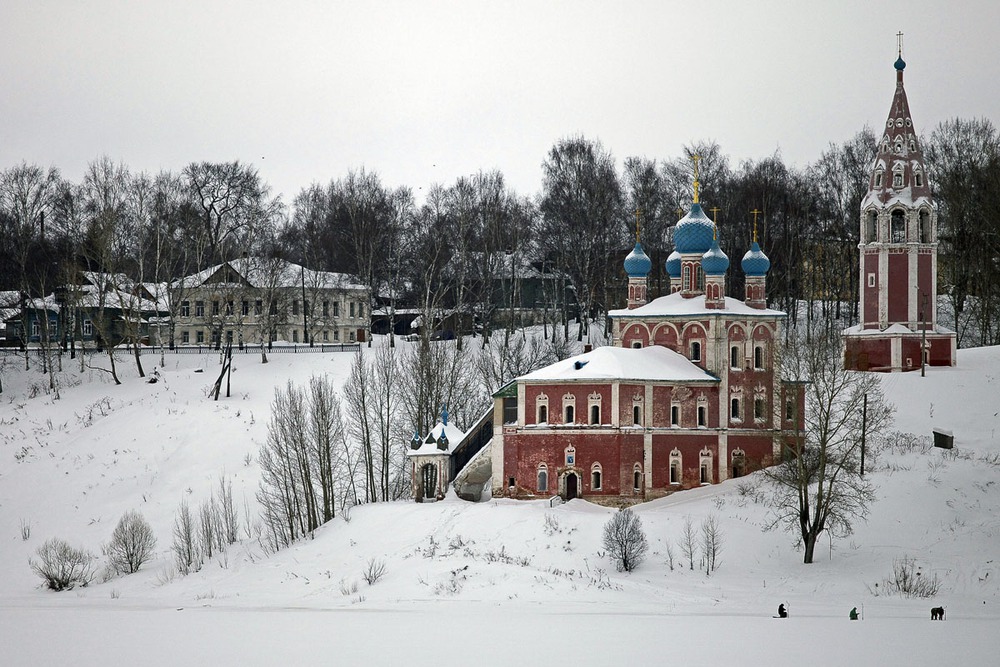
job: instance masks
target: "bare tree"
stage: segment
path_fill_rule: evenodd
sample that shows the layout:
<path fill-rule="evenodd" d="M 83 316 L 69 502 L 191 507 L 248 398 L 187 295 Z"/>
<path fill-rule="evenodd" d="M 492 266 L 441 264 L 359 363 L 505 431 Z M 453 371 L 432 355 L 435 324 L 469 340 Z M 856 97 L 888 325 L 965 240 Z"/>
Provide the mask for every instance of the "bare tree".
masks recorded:
<path fill-rule="evenodd" d="M 806 388 L 805 430 L 799 442 L 785 442 L 782 462 L 763 471 L 772 487 L 772 507 L 769 527 L 781 527 L 797 534 L 804 545 L 804 563 L 812 563 L 817 539 L 826 530 L 836 537 L 852 533 L 854 521 L 866 519 L 876 491 L 860 467 L 862 448 L 866 442 L 870 445 L 886 432 L 892 421 L 893 408 L 882 395 L 880 378 L 876 374 L 844 370 L 842 366 L 843 352 L 839 335 L 816 335 L 808 345 L 800 337 L 792 340 L 785 350 L 783 368 L 789 380 L 807 381 Z"/>
<path fill-rule="evenodd" d="M 626 507 L 617 512 L 605 525 L 603 535 L 603 546 L 615 564 L 618 571 L 632 572 L 642 562 L 648 549 L 648 543 L 639 517 L 633 513 L 631 509 Z"/>
<path fill-rule="evenodd" d="M 110 540 L 103 550 L 108 559 L 109 565 L 115 572 L 128 574 L 137 572 L 143 564 L 153 559 L 156 540 L 152 529 L 141 513 L 130 509 L 122 516 L 113 532 Z"/>
<path fill-rule="evenodd" d="M 683 525 L 680 543 L 680 548 L 683 558 L 687 559 L 689 563 L 689 569 L 693 571 L 694 560 L 698 550 L 696 531 L 691 517 L 687 516 Z"/>
<path fill-rule="evenodd" d="M 702 545 L 702 552 L 704 556 L 706 574 L 709 575 L 716 570 L 718 555 L 721 551 L 722 545 L 722 533 L 721 528 L 715 515 L 709 515 L 702 523 L 701 527 Z"/>

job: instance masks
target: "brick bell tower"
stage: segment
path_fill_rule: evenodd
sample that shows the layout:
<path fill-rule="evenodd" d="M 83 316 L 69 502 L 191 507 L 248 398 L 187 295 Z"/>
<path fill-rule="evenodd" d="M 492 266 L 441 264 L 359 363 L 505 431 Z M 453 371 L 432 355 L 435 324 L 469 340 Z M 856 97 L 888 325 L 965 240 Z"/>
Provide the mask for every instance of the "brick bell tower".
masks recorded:
<path fill-rule="evenodd" d="M 956 333 L 938 326 L 936 320 L 937 288 L 937 207 L 933 199 L 903 83 L 904 62 L 901 56 L 901 34 L 896 64 L 896 87 L 870 176 L 869 189 L 861 204 L 860 253 L 860 323 L 845 331 L 845 368 L 860 370 L 902 371 L 920 369 L 922 362 L 932 365 L 955 365 Z"/>

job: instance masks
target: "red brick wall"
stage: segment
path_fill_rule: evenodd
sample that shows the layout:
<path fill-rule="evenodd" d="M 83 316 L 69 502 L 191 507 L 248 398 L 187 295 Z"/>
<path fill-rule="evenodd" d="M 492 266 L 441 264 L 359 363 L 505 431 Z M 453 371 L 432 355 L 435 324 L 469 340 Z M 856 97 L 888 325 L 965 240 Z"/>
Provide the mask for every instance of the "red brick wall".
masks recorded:
<path fill-rule="evenodd" d="M 865 294 L 864 305 L 864 310 L 862 317 L 864 323 L 875 323 L 877 326 L 878 318 L 878 291 L 879 287 L 878 276 L 878 255 L 874 253 L 864 255 L 864 272 L 862 286 Z M 868 287 L 868 273 L 874 273 L 876 277 L 876 283 L 874 287 Z"/>
<path fill-rule="evenodd" d="M 909 321 L 908 314 L 909 259 L 909 255 L 905 252 L 891 252 L 888 256 L 888 318 L 889 324 L 897 322 L 905 323 Z"/>

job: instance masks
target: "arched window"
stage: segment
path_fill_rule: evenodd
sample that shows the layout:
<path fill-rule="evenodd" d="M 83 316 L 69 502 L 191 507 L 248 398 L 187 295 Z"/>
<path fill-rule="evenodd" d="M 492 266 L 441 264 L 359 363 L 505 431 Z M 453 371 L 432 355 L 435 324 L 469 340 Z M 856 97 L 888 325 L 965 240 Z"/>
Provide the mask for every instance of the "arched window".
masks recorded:
<path fill-rule="evenodd" d="M 676 404 L 671 404 L 671 426 L 678 427 L 680 426 L 681 414 L 681 410 L 680 406 Z"/>
<path fill-rule="evenodd" d="M 875 187 L 878 188 L 882 187 L 883 173 L 882 171 L 877 171 L 875 175 Z"/>
<path fill-rule="evenodd" d="M 601 422 L 601 395 L 595 392 L 588 395 L 588 401 L 589 423 L 592 425 L 599 425 Z"/>
<path fill-rule="evenodd" d="M 697 407 L 697 419 L 699 427 L 707 427 L 707 406 L 699 404 Z"/>
<path fill-rule="evenodd" d="M 755 397 L 754 402 L 754 419 L 758 421 L 764 420 L 766 415 L 766 410 L 765 401 L 763 397 Z"/>
<path fill-rule="evenodd" d="M 713 479 L 713 473 L 712 456 L 710 451 L 705 449 L 700 452 L 699 481 L 702 484 L 711 484 Z"/>
<path fill-rule="evenodd" d="M 698 341 L 693 341 L 691 344 L 691 360 L 696 362 L 701 361 L 701 343 Z"/>
<path fill-rule="evenodd" d="M 678 449 L 674 448 L 670 454 L 670 463 L 669 474 L 670 484 L 675 485 L 681 484 L 682 480 L 682 461 L 681 454 Z"/>
<path fill-rule="evenodd" d="M 566 405 L 565 408 L 565 412 L 564 423 L 571 424 L 575 422 L 575 417 L 574 413 L 575 407 L 572 405 Z"/>
<path fill-rule="evenodd" d="M 740 397 L 733 397 L 731 400 L 731 419 L 735 421 L 739 421 L 741 417 Z"/>
<path fill-rule="evenodd" d="M 746 459 L 744 451 L 738 448 L 732 452 L 732 477 L 735 478 L 741 477 L 746 474 Z"/>
<path fill-rule="evenodd" d="M 571 424 L 575 423 L 575 395 L 568 393 L 563 396 L 562 402 L 563 404 L 563 422 L 566 424 Z"/>
<path fill-rule="evenodd" d="M 633 476 L 633 491 L 638 492 L 642 489 L 642 474 L 641 467 L 638 463 L 634 465 Z"/>
<path fill-rule="evenodd" d="M 741 367 L 740 358 L 740 351 L 739 346 L 731 346 L 730 355 L 730 364 L 731 368 L 735 369 L 739 369 Z"/>
<path fill-rule="evenodd" d="M 892 211 L 890 227 L 890 243 L 905 243 L 906 239 L 906 232 L 905 215 L 902 210 L 898 209 Z"/>
<path fill-rule="evenodd" d="M 920 237 L 920 243 L 931 243 L 932 241 L 930 215 L 926 209 L 921 210 L 919 215 Z"/>
<path fill-rule="evenodd" d="M 591 489 L 596 491 L 602 489 L 602 469 L 600 463 L 594 463 L 591 472 Z"/>
<path fill-rule="evenodd" d="M 536 401 L 536 423 L 542 424 L 548 422 L 548 395 L 543 393 L 537 396 Z"/>
<path fill-rule="evenodd" d="M 764 369 L 764 352 L 762 346 L 755 346 L 754 351 L 754 365 L 755 369 L 759 370 Z"/>
<path fill-rule="evenodd" d="M 893 174 L 893 188 L 899 188 L 903 187 L 903 175 L 900 171 Z"/>
<path fill-rule="evenodd" d="M 868 211 L 865 215 L 865 241 L 870 243 L 878 241 L 877 232 L 877 213 L 874 211 Z M 880 185 L 881 173 L 878 174 L 876 187 Z"/>
<path fill-rule="evenodd" d="M 633 416 L 632 414 L 633 425 L 640 426 L 642 425 L 641 412 L 642 414 L 641 405 L 635 403 L 633 406 Z"/>
<path fill-rule="evenodd" d="M 544 492 L 548 491 L 548 480 L 547 467 L 544 463 L 539 465 L 537 473 L 537 491 Z"/>

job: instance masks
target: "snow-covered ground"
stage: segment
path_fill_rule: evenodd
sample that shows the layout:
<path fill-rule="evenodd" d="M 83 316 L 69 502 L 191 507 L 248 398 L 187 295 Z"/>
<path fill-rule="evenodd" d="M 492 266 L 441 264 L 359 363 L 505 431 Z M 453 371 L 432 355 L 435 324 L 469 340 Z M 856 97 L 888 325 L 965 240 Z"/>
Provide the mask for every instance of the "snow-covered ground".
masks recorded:
<path fill-rule="evenodd" d="M 847 539 L 822 542 L 816 563 L 805 566 L 790 534 L 761 530 L 768 512 L 748 477 L 636 506 L 651 545 L 649 558 L 632 574 L 619 573 L 601 552 L 600 533 L 612 510 L 577 500 L 554 508 L 544 501 L 468 503 L 452 498 L 430 505 L 405 502 L 360 506 L 289 549 L 267 556 L 254 540 L 244 540 L 187 577 L 173 574 L 169 550 L 175 509 L 184 498 L 194 507 L 209 497 L 222 474 L 232 481 L 237 505 L 252 507 L 259 474 L 255 461 L 275 387 L 327 371 L 338 385 L 347 376 L 351 354 L 272 355 L 266 366 L 254 354 L 236 358 L 230 400 L 205 398 L 219 368 L 217 355 L 169 355 L 159 383 L 145 384 L 123 360 L 124 385 L 115 387 L 101 372 L 67 370 L 59 401 L 44 393 L 45 378 L 36 371 L 6 371 L 0 402 L 0 665 L 97 664 L 446 664 L 461 660 L 490 665 L 568 659 L 584 665 L 616 660 L 780 665 L 995 664 L 1000 647 L 1000 348 L 960 350 L 958 368 L 884 376 L 885 391 L 898 410 L 896 429 L 929 436 L 933 427 L 953 431 L 957 448 L 949 452 L 925 446 L 875 455 L 868 469 L 880 492 L 870 520 Z M 47 538 L 59 537 L 98 554 L 124 510 L 141 510 L 159 538 L 157 559 L 136 574 L 58 594 L 41 589 L 27 561 Z M 686 519 L 697 527 L 712 514 L 722 527 L 723 543 L 717 570 L 710 575 L 683 562 L 679 542 Z M 893 560 L 913 557 L 923 577 L 939 577 L 942 589 L 933 599 L 909 599 L 875 593 L 892 573 Z M 362 576 L 370 563 L 385 564 L 385 575 L 369 586 Z M 929 607 L 946 606 L 947 623 L 930 622 Z M 771 618 L 781 601 L 791 610 L 787 621 Z M 863 612 L 863 622 L 846 619 L 852 606 Z"/>

